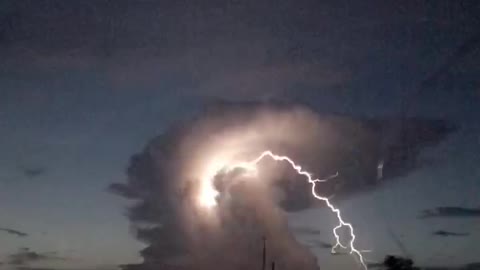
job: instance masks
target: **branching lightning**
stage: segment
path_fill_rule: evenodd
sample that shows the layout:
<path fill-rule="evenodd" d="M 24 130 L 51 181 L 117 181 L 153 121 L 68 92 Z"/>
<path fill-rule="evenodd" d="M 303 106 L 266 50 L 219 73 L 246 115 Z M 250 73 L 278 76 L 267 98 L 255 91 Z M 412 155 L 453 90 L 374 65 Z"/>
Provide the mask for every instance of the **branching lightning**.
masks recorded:
<path fill-rule="evenodd" d="M 311 173 L 304 170 L 291 159 L 287 156 L 276 155 L 269 150 L 263 152 L 255 159 L 249 162 L 240 162 L 228 165 L 223 168 L 230 170 L 241 168 L 251 172 L 256 172 L 256 165 L 266 157 L 269 157 L 276 161 L 286 161 L 298 174 L 306 177 L 311 186 L 311 194 L 318 200 L 324 201 L 329 208 L 336 216 L 339 223 L 336 227 L 333 228 L 333 233 L 337 243 L 332 247 L 331 252 L 335 254 L 338 247 L 350 250 L 350 254 L 354 254 L 357 257 L 364 269 L 368 270 L 367 266 L 362 255 L 361 251 L 355 248 L 354 244 L 356 237 L 352 224 L 344 221 L 342 217 L 340 209 L 337 208 L 331 204 L 328 197 L 324 197 L 317 194 L 315 190 L 317 182 L 325 182 L 332 178 L 338 176 L 338 173 L 325 179 L 314 178 Z M 203 193 L 201 197 L 205 205 L 210 207 L 216 205 L 216 198 L 218 195 L 218 191 L 214 189 L 213 184 L 203 189 Z M 348 247 L 342 244 L 340 237 L 337 231 L 343 227 L 347 227 L 351 238 L 349 242 Z"/>

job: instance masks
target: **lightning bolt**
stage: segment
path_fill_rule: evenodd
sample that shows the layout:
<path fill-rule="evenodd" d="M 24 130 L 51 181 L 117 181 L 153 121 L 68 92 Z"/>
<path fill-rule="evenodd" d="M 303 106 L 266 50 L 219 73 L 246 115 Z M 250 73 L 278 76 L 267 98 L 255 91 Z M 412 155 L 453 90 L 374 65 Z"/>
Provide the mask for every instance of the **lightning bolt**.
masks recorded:
<path fill-rule="evenodd" d="M 237 168 L 241 168 L 256 171 L 256 165 L 262 160 L 267 157 L 269 157 L 276 161 L 286 161 L 298 174 L 306 177 L 311 186 L 311 190 L 312 196 L 318 200 L 325 202 L 328 207 L 336 216 L 339 224 L 332 230 L 336 240 L 336 244 L 332 247 L 331 252 L 336 254 L 336 249 L 339 247 L 350 250 L 350 254 L 355 254 L 360 263 L 365 270 L 369 270 L 362 255 L 361 251 L 356 248 L 354 244 L 356 237 L 352 224 L 345 221 L 342 217 L 340 209 L 331 204 L 328 197 L 324 197 L 317 194 L 315 190 L 316 184 L 321 182 L 325 182 L 332 178 L 338 176 L 338 171 L 336 174 L 325 179 L 314 178 L 312 174 L 304 170 L 301 166 L 296 164 L 293 160 L 286 156 L 277 155 L 268 150 L 263 152 L 255 159 L 249 162 L 241 162 L 228 166 L 226 170 L 231 170 Z M 347 227 L 350 234 L 350 239 L 348 247 L 342 244 L 339 234 L 336 232 L 343 227 Z"/>

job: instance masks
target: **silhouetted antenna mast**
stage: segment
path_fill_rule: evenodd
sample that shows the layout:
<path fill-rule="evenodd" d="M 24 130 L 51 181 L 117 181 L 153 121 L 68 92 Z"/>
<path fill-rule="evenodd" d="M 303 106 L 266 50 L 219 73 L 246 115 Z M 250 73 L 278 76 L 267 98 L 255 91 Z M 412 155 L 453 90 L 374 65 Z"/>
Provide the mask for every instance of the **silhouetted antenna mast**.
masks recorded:
<path fill-rule="evenodd" d="M 263 245 L 262 262 L 262 270 L 266 270 L 266 237 L 263 237 Z"/>

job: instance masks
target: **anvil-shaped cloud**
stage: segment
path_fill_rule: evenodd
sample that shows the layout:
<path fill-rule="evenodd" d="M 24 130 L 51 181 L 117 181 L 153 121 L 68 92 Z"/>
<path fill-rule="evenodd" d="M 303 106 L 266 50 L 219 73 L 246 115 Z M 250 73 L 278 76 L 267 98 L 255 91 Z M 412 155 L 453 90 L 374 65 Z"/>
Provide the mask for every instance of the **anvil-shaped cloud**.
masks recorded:
<path fill-rule="evenodd" d="M 137 202 L 129 211 L 129 217 L 136 227 L 137 237 L 147 243 L 148 247 L 141 252 L 145 260 L 143 266 L 151 266 L 167 263 L 188 265 L 195 269 L 206 269 L 223 265 L 235 268 L 254 267 L 257 262 L 249 259 L 261 254 L 261 237 L 267 235 L 272 251 L 278 259 L 277 264 L 289 268 L 297 267 L 312 269 L 317 268 L 313 255 L 296 241 L 288 227 L 282 212 L 299 210 L 313 206 L 313 200 L 307 195 L 308 183 L 285 168 L 269 162 L 263 162 L 258 183 L 254 188 L 242 183 L 228 189 L 230 199 L 221 203 L 215 213 L 202 211 L 195 206 L 196 195 L 205 175 L 215 176 L 216 172 L 231 161 L 248 160 L 267 149 L 292 157 L 319 178 L 339 172 L 339 178 L 319 185 L 319 193 L 325 195 L 335 194 L 338 199 L 362 190 L 369 190 L 396 176 L 407 174 L 417 168 L 418 155 L 425 147 L 439 143 L 453 129 L 442 120 L 408 119 L 358 119 L 336 115 L 322 115 L 303 107 L 281 104 L 243 104 L 221 103 L 207 108 L 201 115 L 192 121 L 179 124 L 151 141 L 143 151 L 133 156 L 128 171 L 128 182 L 111 184 L 111 190 Z M 220 177 L 226 178 L 239 177 L 234 172 Z M 380 178 L 378 172 L 379 164 L 383 164 Z M 221 250 L 222 258 L 216 256 Z"/>

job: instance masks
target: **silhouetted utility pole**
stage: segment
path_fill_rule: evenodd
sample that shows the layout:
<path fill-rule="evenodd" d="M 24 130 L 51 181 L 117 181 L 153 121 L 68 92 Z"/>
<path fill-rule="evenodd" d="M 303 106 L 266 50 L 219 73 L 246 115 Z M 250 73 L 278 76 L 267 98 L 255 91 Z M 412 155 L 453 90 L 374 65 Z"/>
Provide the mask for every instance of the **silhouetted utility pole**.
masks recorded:
<path fill-rule="evenodd" d="M 263 237 L 263 247 L 262 262 L 262 270 L 266 270 L 266 237 Z"/>
<path fill-rule="evenodd" d="M 271 270 L 275 270 L 275 263 L 273 260 L 271 263 Z"/>

